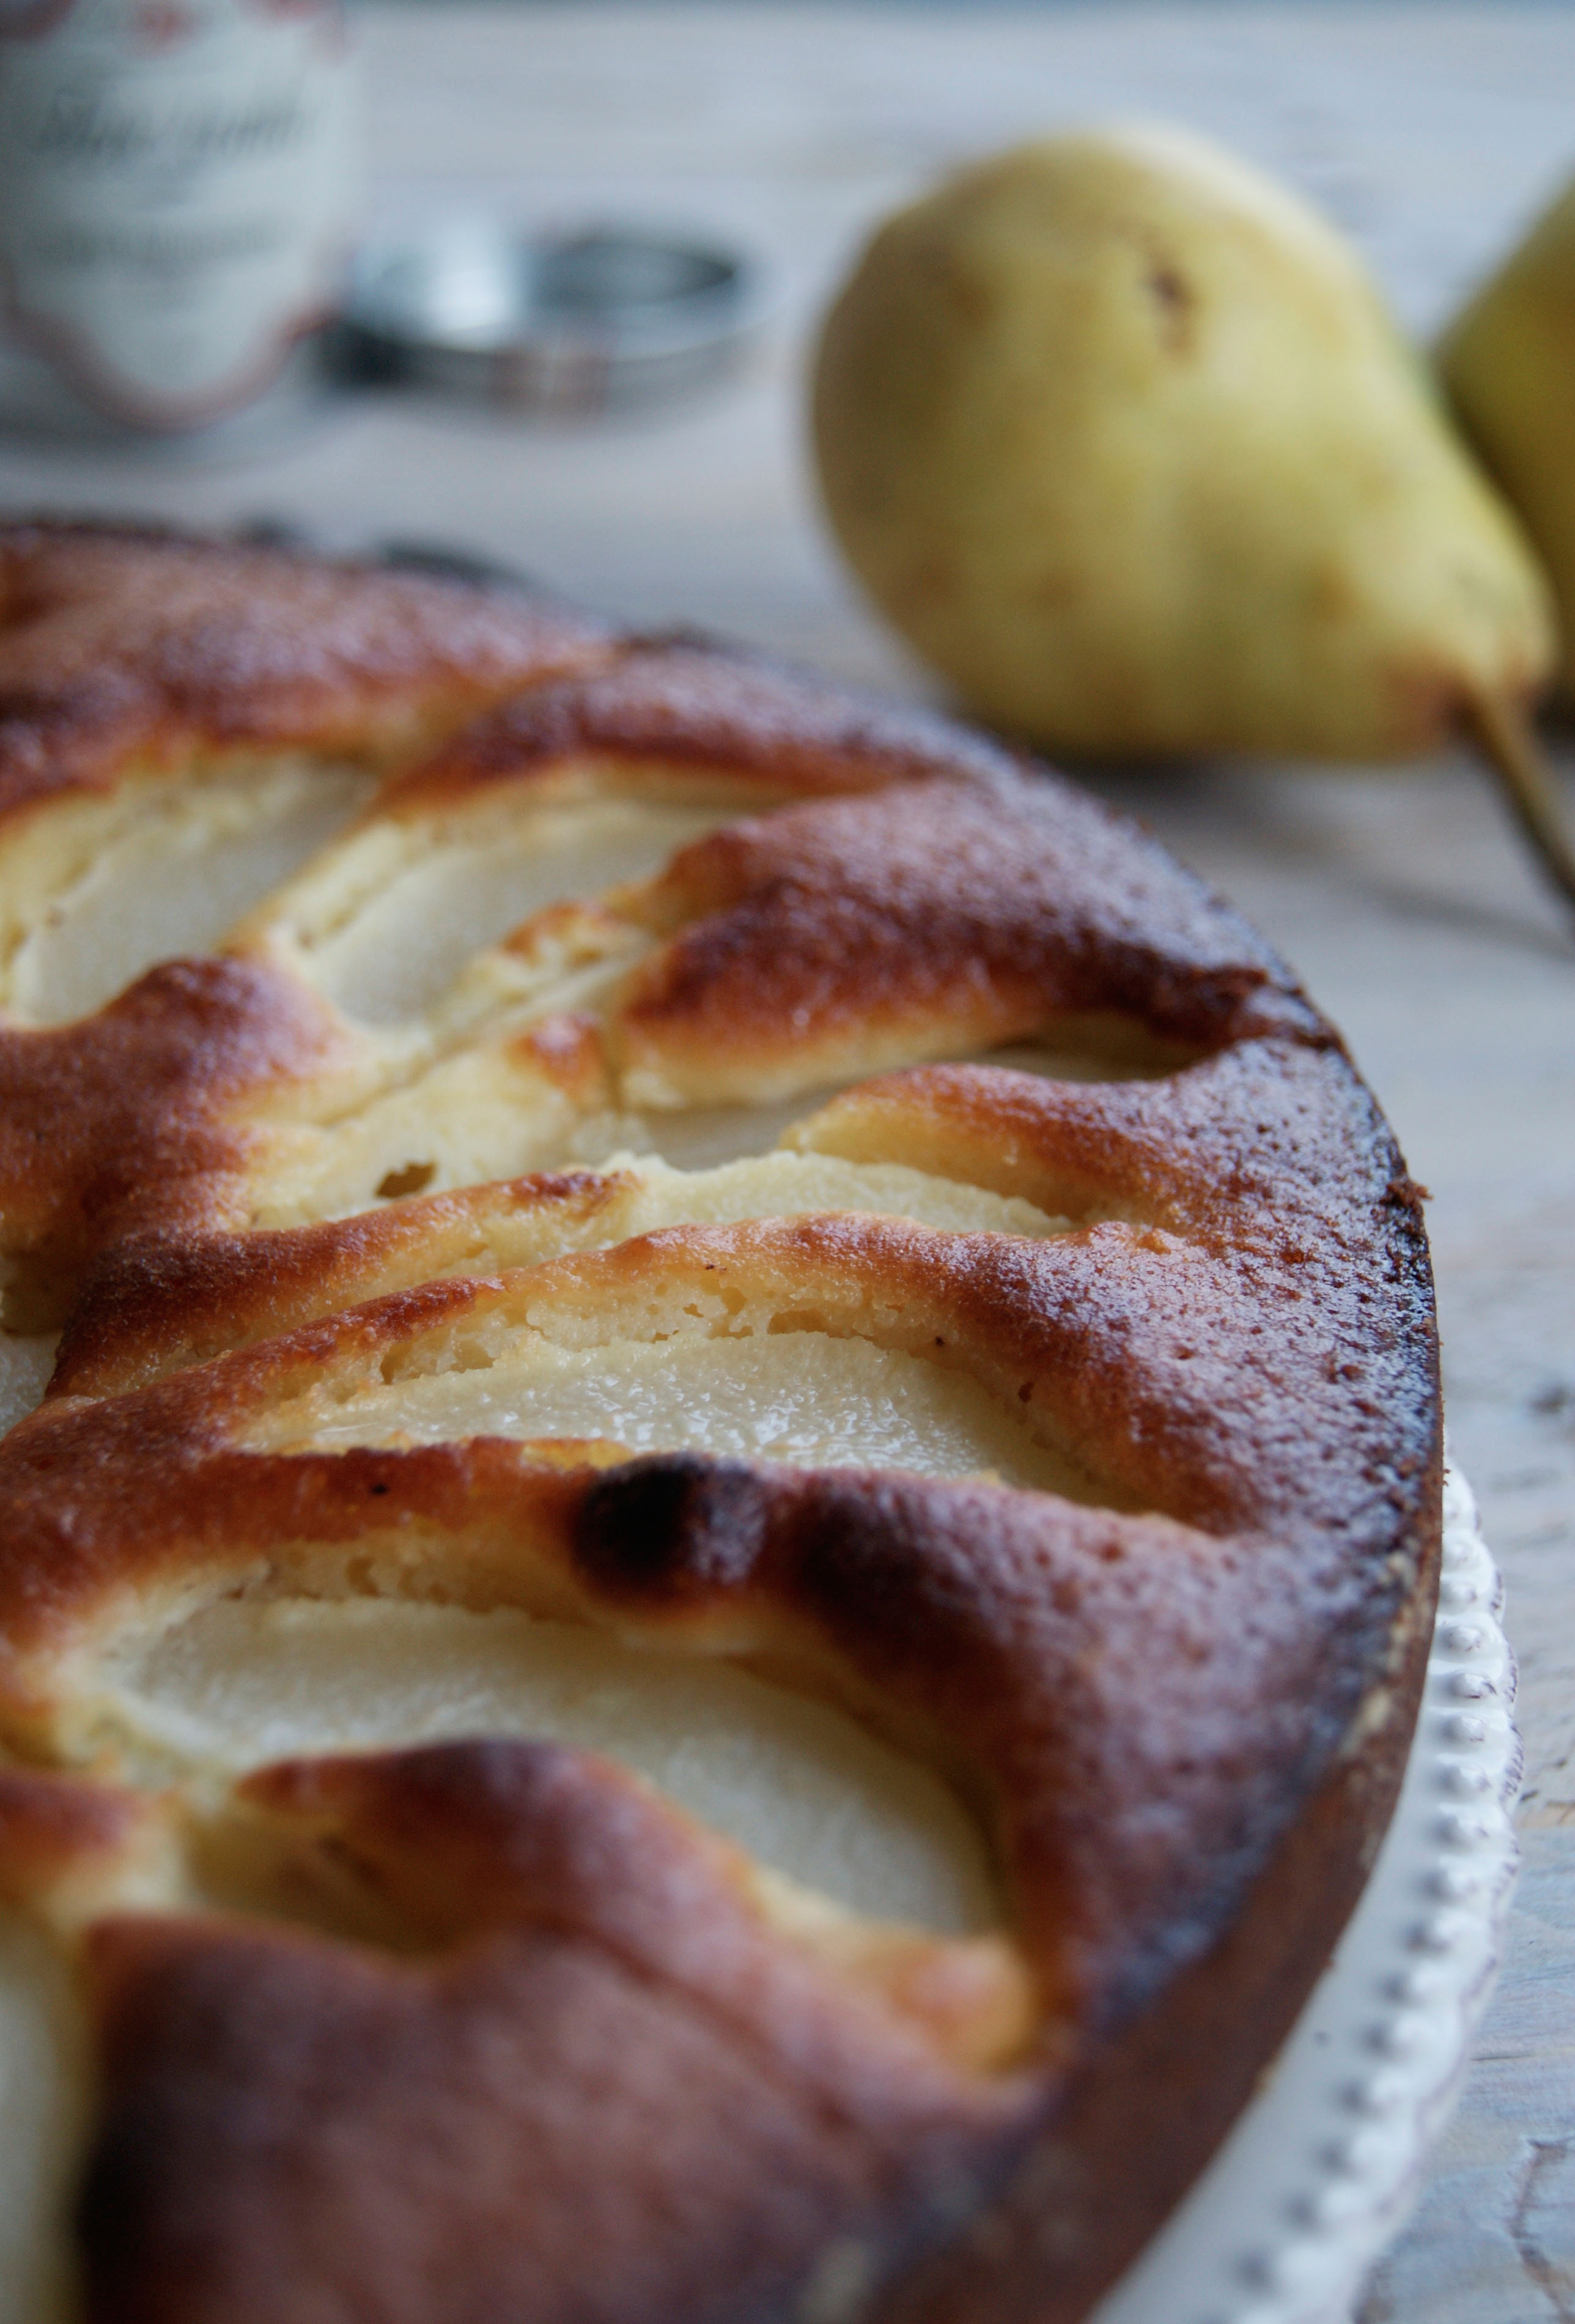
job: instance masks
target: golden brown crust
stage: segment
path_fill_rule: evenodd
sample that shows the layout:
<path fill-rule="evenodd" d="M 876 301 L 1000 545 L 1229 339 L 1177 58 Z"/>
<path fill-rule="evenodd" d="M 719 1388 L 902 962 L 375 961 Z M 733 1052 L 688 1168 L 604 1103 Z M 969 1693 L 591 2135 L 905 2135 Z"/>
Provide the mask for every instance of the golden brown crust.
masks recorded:
<path fill-rule="evenodd" d="M 12 1904 L 31 1904 L 57 1891 L 63 1883 L 118 1866 L 155 1809 L 144 1794 L 102 1782 L 89 1782 L 38 1769 L 0 1766 L 0 1897 Z"/>
<path fill-rule="evenodd" d="M 0 528 L 0 816 L 71 789 L 106 788 L 134 756 L 158 767 L 200 745 L 221 748 L 298 745 L 376 761 L 406 753 L 520 686 L 604 656 L 612 640 L 608 625 L 547 601 L 235 543 L 200 540 L 154 530 L 37 521 Z"/>
<path fill-rule="evenodd" d="M 1336 1049 L 1270 1041 L 1244 1043 L 1165 1081 L 1091 1087 L 985 1068 L 928 1067 L 863 1085 L 798 1128 L 803 1146 L 870 1160 L 896 1151 L 1075 1216 L 1107 1217 L 1102 1245 L 1119 1263 L 1089 1267 L 1074 1330 L 1089 1338 L 1061 1395 L 1099 1397 L 1104 1344 L 1113 1396 L 1126 1400 L 1151 1378 L 1155 1395 L 1124 1457 L 1146 1462 L 1188 1413 L 1198 1429 L 1195 1477 L 1210 1467 L 1201 1447 L 1215 1443 L 1220 1477 L 1252 1480 L 1254 1523 L 1294 1528 L 1300 1508 L 1317 1525 L 1345 1528 L 1365 1506 L 1377 1540 L 1392 1480 L 1407 1498 L 1413 1476 L 1433 1463 L 1432 1281 L 1419 1200 L 1389 1130 L 1348 1059 Z M 1324 1499 L 1337 1463 L 1308 1463 L 1309 1443 L 1340 1442 L 1340 1508 Z M 1063 1267 L 1057 1244 L 1035 1265 Z"/>
<path fill-rule="evenodd" d="M 924 714 L 889 711 L 765 664 L 694 646 L 622 651 L 592 622 L 452 585 L 161 536 L 15 526 L 0 541 L 16 617 L 0 636 L 0 685 L 56 687 L 62 734 L 41 791 L 19 760 L 17 802 L 125 773 L 136 754 L 127 736 L 105 745 L 73 688 L 78 660 L 135 674 L 169 733 L 232 740 L 381 749 L 378 703 L 399 701 L 405 717 L 437 687 L 454 724 L 461 668 L 473 695 L 533 684 L 382 793 L 367 820 L 395 824 L 503 785 L 525 797 L 576 767 L 645 797 L 698 783 L 740 806 L 813 797 L 810 802 L 722 831 L 681 853 L 657 880 L 620 894 L 607 927 L 666 939 L 607 1006 L 606 1023 L 552 1012 L 503 1040 L 496 1063 L 585 1112 L 602 1103 L 716 1104 L 778 1096 L 918 1055 L 1036 1033 L 1091 1010 L 1117 1012 L 1154 1038 L 1202 1048 L 1276 1027 L 1320 1038 L 1320 1022 L 1254 932 L 1128 825 L 1048 776 L 1024 777 L 1012 755 Z M 361 1032 L 254 942 L 239 959 L 156 968 L 97 1015 L 60 1027 L 0 1026 L 0 1232 L 19 1275 L 7 1304 L 13 1328 L 47 1329 L 69 1317 L 87 1268 L 136 1237 L 187 1240 L 248 1225 L 268 1176 L 278 1120 L 342 1120 L 373 1094 L 378 1071 Z M 553 913 L 528 924 L 539 946 Z"/>
<path fill-rule="evenodd" d="M 788 1093 L 909 1056 L 1047 1032 L 1062 1019 L 1103 1008 L 1160 1038 L 1206 1048 L 1271 1028 L 1316 1042 L 1331 1038 L 1265 946 L 1198 885 L 1064 787 L 1011 775 L 986 785 L 933 782 L 863 799 L 820 803 L 728 828 L 685 853 L 627 911 L 680 928 L 609 1004 L 605 1028 L 561 1014 L 531 1025 L 511 1045 L 526 1069 L 584 1111 L 614 1093 L 625 1102 L 716 1104 Z M 68 1313 L 89 1260 L 139 1236 L 208 1235 L 246 1223 L 272 1115 L 343 1111 L 360 1069 L 355 1030 L 279 965 L 252 957 L 156 968 L 97 1015 L 59 1028 L 0 1028 L 0 1216 L 41 1326 Z M 1101 859 L 1130 850 L 1127 891 L 1112 901 Z"/>
<path fill-rule="evenodd" d="M 390 789 L 389 806 L 404 813 L 450 803 L 497 783 L 528 781 L 570 759 L 608 762 L 693 780 L 709 773 L 783 799 L 871 790 L 935 775 L 995 777 L 1021 768 L 1020 755 L 924 711 L 883 703 L 711 641 L 641 641 L 586 678 L 544 685 L 478 721 Z"/>
<path fill-rule="evenodd" d="M 944 2232 L 966 2190 L 988 2179 L 1029 2094 L 948 2071 L 898 2021 L 849 1995 L 750 1909 L 720 1854 L 603 1764 L 549 1746 L 470 1744 L 272 1780 L 271 1794 L 332 1814 L 355 1858 L 410 1890 L 440 1951 L 417 1969 L 276 1932 L 207 1923 L 108 1921 L 95 1932 L 91 1957 L 109 2100 L 81 2202 L 88 2316 L 99 2324 L 295 2324 L 304 2287 L 330 2282 L 341 2313 L 385 2324 L 522 2314 L 566 2323 L 589 2313 L 645 2324 L 769 2314 L 839 2238 L 867 2246 L 870 2283 Z"/>
<path fill-rule="evenodd" d="M 79 2214 L 93 2324 L 290 2324 L 325 2297 L 355 2324 L 479 2324 L 498 2315 L 659 2324 L 859 2312 L 874 2324 L 1072 2324 L 1208 2156 L 1291 2018 L 1342 1922 L 1389 1811 L 1419 1689 L 1438 1551 L 1441 1446 L 1430 1286 L 1415 1190 L 1337 1038 L 1256 934 L 1130 825 L 982 740 L 700 645 L 638 643 L 522 601 L 159 537 L 17 527 L 0 537 L 0 809 L 16 813 L 207 750 L 296 744 L 397 770 L 333 859 L 350 884 L 253 914 L 225 956 L 161 966 L 74 1025 L 0 1028 L 0 1209 L 17 1319 L 68 1322 L 51 1400 L 0 1442 L 0 1741 L 52 1772 L 0 1774 L 0 1884 L 88 1940 L 106 2106 Z M 115 1653 L 233 1595 L 398 1598 L 565 1617 L 666 1651 L 720 1655 L 840 1704 L 955 1783 L 992 1834 L 1010 1908 L 1008 1932 L 966 1943 L 773 1911 L 767 1877 L 603 1763 L 551 1747 L 480 1743 L 289 1766 L 202 1803 L 100 1790 Z M 1064 1489 L 477 1434 L 424 1442 L 397 1400 L 437 1374 L 609 1345 L 797 1333 L 964 1375 Z M 789 1148 L 852 1170 L 897 1166 L 1034 1207 L 966 1232 L 855 1206 L 632 1230 L 640 1168 L 542 1170 L 325 1218 L 425 1173 L 416 1102 L 364 1167 L 256 1223 L 285 1165 L 371 1105 L 517 1084 L 569 1129 L 599 1112 L 757 1102 L 879 1071 L 794 1126 Z M 596 814 L 668 833 L 743 813 L 592 904 L 548 905 L 478 956 L 418 1029 L 368 1028 L 315 982 L 344 896 L 439 844 L 486 848 L 520 816 Z M 377 1911 L 290 1932 L 239 1913 L 172 1914 L 212 1831 L 360 1882 Z M 1147 1044 L 1148 1077 L 1094 1084 L 924 1058 L 1097 1022 Z"/>
<path fill-rule="evenodd" d="M 1296 1550 L 1261 1541 L 1211 1542 L 1176 1527 L 969 1488 L 844 1474 L 800 1479 L 680 1455 L 566 1480 L 559 1517 L 580 1584 L 632 1618 L 736 1620 L 741 1597 L 769 1637 L 787 1615 L 818 1633 L 868 1687 L 961 1749 L 996 1800 L 1022 1934 L 1045 1997 L 1079 2028 L 1069 2072 L 1036 2076 L 1036 2115 L 1055 2101 L 1037 2156 L 1012 2140 L 1037 2225 L 1029 2247 L 1043 2260 L 1045 2172 L 1054 2163 L 1067 2184 L 1055 2216 L 1077 2238 L 1076 2300 L 1052 2292 L 1045 2312 L 1074 2316 L 1125 2247 L 1089 2230 L 1080 2199 L 1091 2186 L 1126 2227 L 1147 2227 L 1220 2129 L 1285 2016 L 1292 1977 L 1312 1974 L 1360 1871 L 1353 1834 L 1380 1831 L 1403 1749 L 1417 1626 L 1398 1665 L 1383 1649 L 1416 1579 L 1369 1567 L 1360 1599 L 1336 1559 L 1318 1574 Z M 318 2183 L 324 2121 L 343 2126 L 326 2203 L 334 2226 L 373 2222 L 365 2207 L 392 2176 L 444 2249 L 455 2220 L 474 2223 L 444 2175 L 403 2180 L 414 2088 L 448 2116 L 424 2007 L 364 2009 L 356 1995 L 394 1982 L 364 1962 L 204 1925 L 135 1935 L 139 2024 L 111 2014 L 111 2112 L 88 2209 L 113 2232 L 103 2314 L 133 2279 L 161 2287 L 150 2316 L 205 2319 L 238 2296 L 264 2230 L 299 2269 L 267 2272 L 281 2300 L 314 2279 L 321 2216 L 304 2251 L 300 2188 Z M 353 1852 L 410 1849 L 408 1904 L 495 1925 L 511 1893 L 494 1866 L 473 1899 L 456 1861 L 431 1882 L 433 1832 L 396 1788 L 395 1805 Z M 496 1990 L 474 2037 L 520 2060 L 520 2087 L 597 2067 L 535 2017 L 532 1981 Z M 616 2023 L 639 2089 L 655 2059 L 701 2075 L 597 1982 L 547 1987 L 556 2023 Z M 1347 1671 L 1377 1653 L 1394 1693 L 1394 1713 L 1349 1771 L 1337 1757 L 1354 1700 L 1329 1688 L 1330 1646 L 1339 1637 Z M 541 2127 L 494 2085 L 468 2083 L 458 2151 L 539 2160 Z M 197 2175 L 206 2266 L 216 2271 L 211 2307 L 161 2275 L 158 2250 Z M 599 1911 L 645 1910 L 633 1874 L 596 1860 L 594 1826 L 571 1827 Z M 987 2184 L 1009 2150 L 962 2130 L 980 2097 L 946 2113 L 949 2165 Z M 843 2107 L 869 2135 L 870 2043 L 843 2044 Z M 553 2232 L 519 2196 L 506 2265 L 541 2265 Z M 752 2044 L 803 2035 L 777 1992 L 753 1989 Z M 747 2188 L 727 2203 L 714 2175 L 704 2216 L 762 2246 Z M 495 1447 L 480 1447 L 462 1496 L 474 1526 L 485 1498 L 502 1516 Z M 552 2107 L 557 2138 L 607 2137 L 601 2105 L 584 2112 L 565 2094 Z M 1133 2157 L 1128 2068 L 1164 2061 L 1169 2079 L 1147 2075 L 1141 2168 Z M 335 2031 L 351 2024 L 382 2061 L 373 2091 L 350 2066 Z M 664 2263 L 686 2268 L 713 2246 L 714 2227 L 659 2245 Z M 751 2107 L 734 2092 L 727 2134 L 759 2165 Z M 1045 2278 L 1036 2268 L 1031 2308 L 1015 2278 L 1001 2314 L 1040 2313 Z M 627 2312 L 677 2324 L 692 2291 L 686 2277 L 671 2302 Z M 321 1777 L 283 1783 L 296 1809 L 321 1807 Z M 1308 1810 L 1303 1786 L 1319 1770 L 1340 1807 Z M 615 2085 L 617 2126 L 644 2119 L 635 2090 Z M 255 1464 L 223 1517 L 226 1529 L 255 1499 Z M 444 1850 L 465 1846 L 465 1817 L 449 1801 Z M 539 1861 L 515 1858 L 510 1872 L 541 1896 Z M 1176 1992 L 1185 2030 L 1143 2004 Z M 387 2310 L 424 2318 L 471 2312 L 460 2303 Z M 371 1463 L 346 1454 L 338 1464 L 365 1492 Z M 647 1877 L 662 1869 L 648 1839 L 633 1853 Z M 810 2249 L 843 2230 L 815 2214 Z M 267 2056 L 291 2061 L 276 2098 Z M 355 1780 L 389 1797 L 378 1763 Z M 262 1993 L 257 2011 L 235 2007 L 236 1987 Z M 1199 2024 L 1221 2044 L 1200 2068 Z M 418 1452 L 383 1467 L 396 1489 Z M 631 2156 L 621 2184 L 647 2184 Z"/>
<path fill-rule="evenodd" d="M 1272 1038 L 1242 1042 L 1163 1078 L 1100 1084 L 1064 1082 L 1021 1071 L 933 1065 L 862 1083 L 797 1124 L 788 1135 L 795 1147 L 870 1162 L 901 1152 L 923 1168 L 1027 1198 L 1046 1211 L 1082 1218 L 1117 1217 L 1172 1228 L 1220 1251 L 1257 1243 L 1299 1266 L 1303 1234 L 1325 1245 L 1328 1261 L 1343 1260 L 1391 1211 L 1403 1248 L 1422 1250 L 1419 1204 L 1386 1122 L 1338 1046 Z"/>
<path fill-rule="evenodd" d="M 910 1056 L 1041 1035 L 1059 1019 L 1107 1010 L 1131 1019 L 1154 1037 L 1207 1047 L 1272 1029 L 1317 1036 L 1321 1025 L 1272 953 L 1228 909 L 1135 830 L 1057 782 L 1004 775 L 973 784 L 935 779 L 881 796 L 805 805 L 723 830 L 683 851 L 637 908 L 654 927 L 679 931 L 634 977 L 615 1034 L 631 1085 L 653 1075 L 675 1093 L 751 1096 L 760 1066 L 790 1026 L 796 1056 L 820 1060 L 826 1079 L 883 1043 Z"/>
<path fill-rule="evenodd" d="M 1023 1941 L 1048 1993 L 1070 1992 L 1089 2040 L 1120 2020 L 1220 1931 L 1284 1829 L 1296 1771 L 1327 1758 L 1347 1729 L 1359 1693 L 1312 1686 L 1333 1630 L 1349 1622 L 1382 1660 L 1405 1584 L 1373 1573 L 1359 1592 L 1294 1550 L 1250 1537 L 1218 1542 L 1164 1519 L 1087 1510 L 993 1489 L 836 1472 L 807 1476 L 797 1489 L 689 1456 L 660 1456 L 597 1478 L 576 1518 L 576 1563 L 614 1603 L 702 1623 L 725 1592 L 765 1589 L 781 1612 L 825 1637 L 870 1689 L 939 1733 L 990 1784 Z"/>
<path fill-rule="evenodd" d="M 1438 1434 L 1419 1226 L 1390 1193 L 1392 1148 L 1346 1141 L 1344 1184 L 1322 1190 L 1333 1216 L 1209 1245 L 1114 1222 L 1045 1241 L 943 1233 L 892 1219 L 852 1215 L 666 1231 L 496 1279 L 428 1282 L 105 1404 L 49 1406 L 0 1444 L 0 1504 L 11 1548 L 0 1566 L 0 1610 L 15 1739 L 51 1733 L 51 1669 L 131 1594 L 323 1586 L 346 1544 L 382 1587 L 704 1632 L 721 1618 L 714 1593 L 768 1594 L 762 1637 L 815 1638 L 864 1689 L 928 1722 L 1041 1832 L 1086 1814 L 1088 1846 L 1041 1919 L 1029 1903 L 1046 1873 L 1009 1852 L 1029 1928 L 1095 1913 L 1095 1986 L 1143 1984 L 1146 1945 L 1186 1943 L 1179 1899 L 1201 1864 L 1233 1902 L 1265 1858 L 1248 1802 L 1261 1783 L 1269 1815 L 1288 1816 L 1387 1669 L 1437 1536 Z M 865 1336 L 966 1369 L 1055 1435 L 1101 1499 L 1159 1515 L 1077 1512 L 1052 1497 L 832 1471 L 816 1480 L 680 1454 L 594 1473 L 543 1467 L 530 1447 L 492 1441 L 299 1452 L 245 1450 L 258 1423 L 304 1385 L 402 1377 L 441 1363 L 456 1325 L 480 1349 L 495 1324 L 595 1335 L 603 1308 L 612 1331 L 663 1330 L 689 1311 L 709 1330 L 797 1326 Z M 1128 1799 L 1138 1831 L 1165 1800 L 1174 1825 L 1153 1880 L 1107 1914 L 1091 1901 L 1124 1878 L 1119 1785 L 1133 1784 L 1140 1728 L 1156 1736 L 1156 1781 Z M 1024 1736 L 1045 1726 L 1044 1688 L 1063 1690 L 1079 1748 L 1113 1755 L 1109 1784 L 1087 1758 L 1030 1784 Z M 1230 1748 L 1209 1832 L 1184 1773 L 1205 1702 Z M 1033 1613 L 1036 1591 L 1080 1611 L 1070 1646 Z M 1359 1124 L 1368 1104 L 1342 1059 L 1312 1051 L 1318 1074 L 1345 1082 Z M 930 1594 L 940 1617 L 909 1638 L 893 1612 Z M 1109 1712 L 1076 1676 L 1097 1638 Z M 1340 1443 L 1340 1462 L 1308 1464 L 1308 1442 Z M 1339 1154 L 1328 1103 L 1318 1119 L 1325 1158 Z M 1332 1259 L 1350 1244 L 1377 1245 L 1368 1265 Z M 1233 1870 L 1223 1835 L 1230 1828 L 1248 1852 Z M 1174 1653 L 1160 1652 L 1167 1622 L 1183 1624 Z"/>
<path fill-rule="evenodd" d="M 530 1212 L 553 1212 L 565 1239 L 596 1223 L 623 1184 L 616 1176 L 580 1170 L 537 1174 L 525 1178 L 391 1203 L 382 1210 L 300 1228 L 224 1234 L 134 1236 L 107 1251 L 88 1276 L 61 1340 L 50 1389 L 53 1396 L 97 1396 L 143 1385 L 165 1373 L 441 1275 L 492 1271 L 488 1238 L 504 1221 L 512 1228 Z"/>
<path fill-rule="evenodd" d="M 23 1305 L 12 1328 L 44 1330 L 67 1312 L 82 1268 L 97 1250 L 152 1228 L 201 1235 L 244 1213 L 245 1132 L 229 1116 L 237 1100 L 309 1074 L 336 1056 L 339 1031 L 313 997 L 265 967 L 228 960 L 198 960 L 154 969 L 97 1015 L 62 1028 L 0 1028 L 0 1208 L 12 1256 L 22 1260 Z"/>
<path fill-rule="evenodd" d="M 1423 1684 L 1432 1627 L 1417 1620 L 1397 1660 L 1386 1714 L 1356 1749 L 1338 1757 L 1220 1941 L 1175 1977 L 1165 2008 L 1138 2015 L 1071 2072 L 1051 2122 L 1024 2147 L 1000 2190 L 948 2246 L 917 2266 L 880 2311 L 880 2324 L 1078 2324 L 1166 2217 L 1248 2102 L 1296 2019 L 1360 1895 L 1400 1787 L 1412 1732 L 1411 1703 Z M 1140 2124 L 1135 2123 L 1132 2092 L 1143 2092 Z"/>

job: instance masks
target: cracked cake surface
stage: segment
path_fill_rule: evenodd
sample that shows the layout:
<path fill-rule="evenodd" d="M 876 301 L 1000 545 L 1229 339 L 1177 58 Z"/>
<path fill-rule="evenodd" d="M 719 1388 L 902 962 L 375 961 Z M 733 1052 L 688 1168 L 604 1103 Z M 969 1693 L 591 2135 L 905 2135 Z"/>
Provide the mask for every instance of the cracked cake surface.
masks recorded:
<path fill-rule="evenodd" d="M 168 535 L 31 523 L 0 540 L 0 2029 L 20 2134 L 0 2163 L 0 2279 L 19 2324 L 1074 2324 L 1152 2231 L 1226 2133 L 1325 1963 L 1383 1834 L 1414 1722 L 1440 1546 L 1441 1435 L 1431 1282 L 1416 1190 L 1340 1038 L 1260 936 L 1136 826 L 986 737 L 691 639 L 644 640 L 535 595 Z"/>

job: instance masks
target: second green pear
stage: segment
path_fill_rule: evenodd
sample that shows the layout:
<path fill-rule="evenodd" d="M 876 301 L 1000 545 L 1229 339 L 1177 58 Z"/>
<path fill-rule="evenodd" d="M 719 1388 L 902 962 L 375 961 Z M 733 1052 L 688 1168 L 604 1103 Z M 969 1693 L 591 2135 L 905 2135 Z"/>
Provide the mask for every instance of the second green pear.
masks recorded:
<path fill-rule="evenodd" d="M 1460 446 L 1353 252 L 1308 206 L 1253 170 L 1189 134 L 1140 127 L 1064 136 L 1016 149 L 953 180 L 880 228 L 826 320 L 815 375 L 814 426 L 824 498 L 837 536 L 878 605 L 974 710 L 1042 743 L 1092 753 L 1239 750 L 1348 757 L 1409 755 L 1437 744 L 1477 702 L 1524 700 L 1545 679 L 1554 650 L 1547 589 L 1514 518 Z"/>
<path fill-rule="evenodd" d="M 1535 543 L 1554 585 L 1565 636 L 1564 690 L 1575 694 L 1575 184 L 1570 186 L 1454 320 L 1439 347 L 1439 365 L 1457 411 L 1483 458 L 1514 504 Z"/>

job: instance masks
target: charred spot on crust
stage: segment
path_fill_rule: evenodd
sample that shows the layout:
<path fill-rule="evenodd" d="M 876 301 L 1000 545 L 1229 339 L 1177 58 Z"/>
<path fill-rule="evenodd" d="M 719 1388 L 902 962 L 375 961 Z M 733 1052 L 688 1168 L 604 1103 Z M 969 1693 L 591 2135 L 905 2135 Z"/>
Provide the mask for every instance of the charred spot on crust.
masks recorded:
<path fill-rule="evenodd" d="M 602 1589 L 622 1595 L 686 1601 L 746 1579 L 765 1544 L 769 1488 L 748 1464 L 678 1452 L 654 1455 L 618 1466 L 597 1478 L 577 1511 L 572 1538 L 573 1556 L 585 1577 Z"/>

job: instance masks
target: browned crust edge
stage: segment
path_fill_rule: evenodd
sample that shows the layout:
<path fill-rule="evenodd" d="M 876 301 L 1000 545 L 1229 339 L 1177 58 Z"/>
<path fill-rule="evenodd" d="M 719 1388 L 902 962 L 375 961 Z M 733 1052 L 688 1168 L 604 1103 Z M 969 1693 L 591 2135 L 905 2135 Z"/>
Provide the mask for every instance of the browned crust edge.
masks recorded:
<path fill-rule="evenodd" d="M 922 2264 L 872 2314 L 870 2324 L 1078 2324 L 1154 2236 L 1219 2150 L 1297 2020 L 1360 1897 L 1395 1810 L 1422 1704 L 1435 1608 L 1441 1534 L 1442 1442 L 1434 1467 L 1437 1510 L 1413 1601 L 1400 1619 L 1400 1663 L 1390 1682 L 1390 1714 L 1324 1775 L 1225 1937 L 1175 1979 L 1157 2005 L 1073 2071 L 1051 2126 L 1018 2165 L 1004 2190 L 945 2251 Z M 1136 2137 L 1130 2093 L 1145 2092 Z"/>

